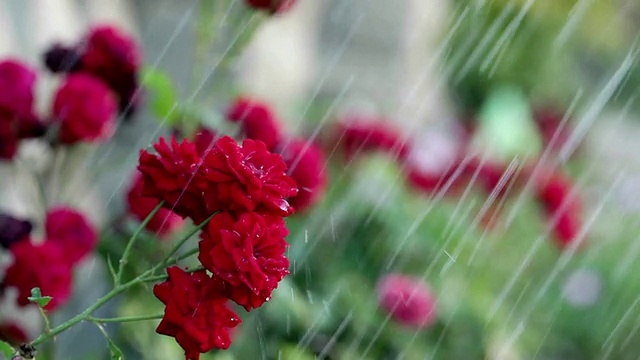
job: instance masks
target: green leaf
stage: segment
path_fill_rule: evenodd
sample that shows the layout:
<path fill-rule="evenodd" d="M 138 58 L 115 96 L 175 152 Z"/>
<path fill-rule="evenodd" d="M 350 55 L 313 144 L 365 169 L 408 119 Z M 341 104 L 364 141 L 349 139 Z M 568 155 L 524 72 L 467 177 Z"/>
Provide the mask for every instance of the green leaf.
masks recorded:
<path fill-rule="evenodd" d="M 11 359 L 12 357 L 15 353 L 15 351 L 12 346 L 7 343 L 3 341 L 0 341 L 0 353 L 2 353 L 6 359 Z"/>
<path fill-rule="evenodd" d="M 170 125 L 174 125 L 178 119 L 176 109 L 178 105 L 178 99 L 174 85 L 170 77 L 164 72 L 157 69 L 147 68 L 143 68 L 142 73 L 142 85 L 149 91 L 151 99 L 150 106 L 153 113 L 158 119 Z"/>
<path fill-rule="evenodd" d="M 491 90 L 488 97 L 481 110 L 477 139 L 481 148 L 503 159 L 510 159 L 516 156 L 538 156 L 542 149 L 542 141 L 533 119 L 527 98 L 518 88 L 509 86 L 501 86 Z"/>
<path fill-rule="evenodd" d="M 124 357 L 122 352 L 119 348 L 111 339 L 106 331 L 102 325 L 98 324 L 95 324 L 102 333 L 107 341 L 109 350 L 110 350 L 110 359 L 113 360 L 124 360 Z"/>
<path fill-rule="evenodd" d="M 45 307 L 53 298 L 50 296 L 42 296 L 41 291 L 39 288 L 40 287 L 36 287 L 31 290 L 31 297 L 28 297 L 28 300 L 36 303 L 41 307 Z"/>

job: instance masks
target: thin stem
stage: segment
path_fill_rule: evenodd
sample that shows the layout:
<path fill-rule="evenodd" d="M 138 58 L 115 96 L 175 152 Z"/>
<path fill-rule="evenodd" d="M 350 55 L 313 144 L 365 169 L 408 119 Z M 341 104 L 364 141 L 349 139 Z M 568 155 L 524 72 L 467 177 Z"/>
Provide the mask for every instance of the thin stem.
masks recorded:
<path fill-rule="evenodd" d="M 212 217 L 218 213 L 216 212 L 210 216 L 185 237 L 178 242 L 161 262 L 125 284 L 117 285 L 111 291 L 98 300 L 91 306 L 86 309 L 81 313 L 61 324 L 53 328 L 50 332 L 42 334 L 35 340 L 30 344 L 36 346 L 52 338 L 83 320 L 88 320 L 91 316 L 91 314 L 110 300 L 128 289 L 147 280 L 151 276 L 160 268 L 165 268 L 168 264 L 172 263 L 171 256 L 173 256 L 186 241 L 208 224 Z M 141 230 L 160 207 L 163 203 L 160 203 L 143 223 L 130 240 L 122 260 L 125 260 L 131 250 L 132 245 Z M 123 261 L 121 260 L 119 275 L 121 275 L 121 271 L 123 266 Z M 197 250 L 195 252 L 189 251 L 190 255 L 194 254 Z M 177 259 L 182 259 L 183 255 Z"/>
<path fill-rule="evenodd" d="M 141 282 L 141 279 L 138 277 L 127 283 L 119 286 L 117 286 L 108 293 L 98 300 L 91 306 L 81 313 L 61 324 L 55 327 L 48 333 L 41 334 L 38 338 L 31 343 L 34 347 L 41 343 L 52 338 L 76 324 L 84 320 L 96 310 L 113 298 L 129 288 Z"/>
<path fill-rule="evenodd" d="M 133 234 L 129 240 L 122 256 L 119 262 L 119 266 L 115 282 L 116 287 L 121 283 L 123 271 L 130 253 L 132 249 L 134 244 L 138 238 L 140 234 L 151 220 L 157 213 L 164 204 L 164 201 L 161 201 L 139 226 Z"/>
<path fill-rule="evenodd" d="M 145 282 L 154 282 L 167 280 L 168 276 L 169 275 L 157 275 L 159 276 L 154 276 L 148 277 L 143 280 Z M 198 266 L 193 268 L 185 270 L 185 272 L 190 273 L 196 272 L 201 270 L 205 270 L 206 269 L 202 266 Z"/>
<path fill-rule="evenodd" d="M 148 320 L 153 320 L 160 319 L 165 315 L 161 314 L 152 314 L 154 315 L 132 316 L 126 317 L 104 318 L 98 318 L 90 316 L 86 316 L 86 320 L 96 323 L 115 323 L 134 322 Z"/>
<path fill-rule="evenodd" d="M 177 243 L 174 246 L 165 257 L 162 261 L 150 269 L 148 275 L 152 275 L 161 268 L 165 268 L 167 265 L 172 264 L 184 258 L 185 253 L 174 260 L 170 259 L 179 249 L 185 243 L 194 235 L 201 231 L 219 211 L 209 216 L 209 217 L 183 238 Z M 198 252 L 197 248 L 190 251 L 186 257 L 190 256 Z"/>
<path fill-rule="evenodd" d="M 45 330 L 44 328 L 45 333 L 49 333 L 51 331 L 50 322 L 48 317 L 44 309 L 40 306 L 38 306 L 40 312 L 44 320 L 45 326 Z"/>

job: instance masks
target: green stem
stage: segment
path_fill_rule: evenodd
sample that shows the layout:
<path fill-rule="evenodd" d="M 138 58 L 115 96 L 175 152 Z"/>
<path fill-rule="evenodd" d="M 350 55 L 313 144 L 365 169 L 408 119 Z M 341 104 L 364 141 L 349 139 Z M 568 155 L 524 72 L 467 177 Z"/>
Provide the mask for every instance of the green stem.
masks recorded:
<path fill-rule="evenodd" d="M 86 320 L 96 323 L 115 323 L 134 322 L 148 320 L 152 320 L 161 319 L 165 314 L 153 314 L 155 315 L 131 316 L 127 317 L 105 318 L 98 318 L 90 316 L 86 317 Z"/>
<path fill-rule="evenodd" d="M 187 253 L 180 256 L 175 259 L 170 259 L 180 248 L 183 245 L 193 236 L 202 230 L 219 211 L 217 211 L 211 215 L 204 221 L 177 243 L 174 246 L 165 257 L 162 261 L 143 274 L 152 275 L 158 270 L 185 258 L 194 254 L 198 252 L 198 248 L 192 250 Z"/>
<path fill-rule="evenodd" d="M 154 282 L 163 281 L 167 279 L 169 277 L 166 275 L 157 275 L 159 276 L 154 276 L 148 277 L 143 280 L 145 282 Z M 185 270 L 185 272 L 190 273 L 195 272 L 206 269 L 202 266 L 198 266 L 187 270 Z"/>
<path fill-rule="evenodd" d="M 216 212 L 210 216 L 185 237 L 178 242 L 161 262 L 138 276 L 132 280 L 124 284 L 115 286 L 111 291 L 98 300 L 91 306 L 86 309 L 81 313 L 61 324 L 53 328 L 50 332 L 42 334 L 35 340 L 30 344 L 36 346 L 52 338 L 80 322 L 92 318 L 91 314 L 110 300 L 123 292 L 136 285 L 144 282 L 154 274 L 158 269 L 163 268 L 172 263 L 172 257 L 186 241 L 208 224 L 212 217 L 218 213 Z M 162 203 L 149 215 L 138 230 L 143 229 L 148 221 L 160 207 Z M 140 231 L 135 232 L 127 247 L 129 251 L 124 250 L 127 256 L 131 248 L 130 244 L 134 242 Z M 195 252 L 189 251 L 190 255 L 198 251 L 195 248 Z M 184 257 L 182 254 L 176 261 Z M 121 268 L 124 265 L 121 259 Z M 123 253 L 123 259 L 126 259 L 125 255 Z"/>
<path fill-rule="evenodd" d="M 154 217 L 164 204 L 164 201 L 161 201 L 139 226 L 133 234 L 129 240 L 122 256 L 119 262 L 119 266 L 115 282 L 116 288 L 121 282 L 124 268 L 127 263 L 127 260 L 132 249 L 134 244 L 138 238 L 140 234 L 151 220 Z"/>
<path fill-rule="evenodd" d="M 31 343 L 34 347 L 66 330 L 76 324 L 84 320 L 88 317 L 95 311 L 116 296 L 133 286 L 142 282 L 142 278 L 140 276 L 124 284 L 117 286 L 108 293 L 98 300 L 92 305 L 76 316 L 52 329 L 49 333 L 42 334 Z"/>

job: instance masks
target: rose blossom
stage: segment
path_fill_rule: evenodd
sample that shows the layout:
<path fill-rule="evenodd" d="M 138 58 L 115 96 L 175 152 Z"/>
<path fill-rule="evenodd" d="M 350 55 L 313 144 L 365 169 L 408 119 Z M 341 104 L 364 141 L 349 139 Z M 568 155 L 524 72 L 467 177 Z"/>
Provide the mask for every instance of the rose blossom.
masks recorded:
<path fill-rule="evenodd" d="M 113 133 L 115 123 L 116 103 L 112 93 L 101 81 L 94 77 L 84 74 L 73 74 L 69 76 L 56 93 L 53 105 L 53 111 L 54 121 L 60 123 L 59 138 L 62 143 L 71 144 L 82 141 L 91 142 L 107 140 Z"/>
<path fill-rule="evenodd" d="M 243 306 L 248 310 L 258 307 L 267 300 L 279 282 L 288 274 L 289 261 L 284 255 L 288 245 L 285 239 L 288 231 L 282 218 L 268 215 L 264 216 L 254 213 L 244 213 L 238 216 L 224 212 L 214 216 L 201 236 L 199 247 L 200 252 L 198 258 L 205 267 L 236 290 L 231 290 L 231 299 Z M 249 289 L 248 293 L 240 289 Z"/>
<path fill-rule="evenodd" d="M 582 226 L 582 203 L 573 183 L 569 178 L 562 174 L 557 173 L 539 175 L 536 181 L 536 195 L 551 223 L 552 229 L 561 248 L 564 248 L 576 240 Z"/>
<path fill-rule="evenodd" d="M 215 349 L 227 349 L 232 342 L 228 331 L 242 322 L 237 315 L 226 305 L 228 299 L 223 296 L 221 290 L 223 285 L 215 279 L 210 278 L 204 270 L 188 273 L 175 266 L 167 269 L 168 280 L 153 287 L 154 295 L 166 305 L 164 316 L 156 330 L 157 333 L 174 337 L 178 343 L 185 351 L 185 359 L 190 360 L 199 360 L 200 354 Z"/>
<path fill-rule="evenodd" d="M 98 234 L 96 230 L 84 215 L 72 208 L 64 206 L 59 206 L 48 210 L 45 223 L 46 234 L 47 239 L 59 245 L 63 250 L 64 257 L 72 265 L 76 264 L 86 256 L 94 251 L 98 243 Z"/>
<path fill-rule="evenodd" d="M 315 144 L 309 140 L 299 138 L 295 138 L 287 142 L 285 146 L 279 149 L 288 168 L 287 172 L 297 184 L 299 191 L 297 195 L 289 199 L 290 203 L 296 210 L 299 213 L 309 208 L 322 198 L 326 189 L 327 181 L 327 176 L 325 168 L 326 159 L 321 149 Z"/>
<path fill-rule="evenodd" d="M 243 135 L 247 138 L 264 142 L 266 146 L 270 151 L 274 150 L 282 138 L 280 126 L 273 112 L 266 103 L 261 102 L 257 100 L 241 97 L 236 100 L 227 111 L 226 115 L 229 120 L 238 123 L 241 127 Z"/>
<path fill-rule="evenodd" d="M 338 123 L 332 137 L 333 141 L 340 147 L 349 159 L 360 153 L 364 153 L 372 151 L 385 151 L 401 159 L 405 159 L 409 152 L 409 139 L 404 138 L 402 135 L 387 125 L 381 119 L 370 119 L 359 116 L 351 116 Z"/>
<path fill-rule="evenodd" d="M 400 323 L 407 326 L 418 328 L 424 328 L 434 323 L 436 319 L 436 299 L 427 285 L 415 278 L 399 274 L 389 274 L 380 279 L 378 283 L 377 290 L 381 308 L 390 313 L 391 317 Z"/>
<path fill-rule="evenodd" d="M 186 139 L 179 143 L 172 137 L 170 146 L 163 137 L 153 146 L 158 154 L 152 154 L 146 150 L 141 149 L 138 168 L 143 177 L 142 195 L 166 201 L 164 206 L 184 218 L 189 216 L 197 225 L 205 220 L 209 215 L 203 196 L 203 190 L 204 186 L 202 177 L 197 172 L 202 165 L 202 161 L 196 150 L 195 145 Z"/>
<path fill-rule="evenodd" d="M 131 185 L 127 193 L 127 204 L 128 212 L 137 220 L 141 222 L 145 220 L 152 211 L 156 208 L 160 201 L 155 198 L 142 196 L 144 184 L 142 175 L 137 171 Z M 180 216 L 165 208 L 161 208 L 147 224 L 146 229 L 162 236 L 164 236 L 183 226 L 184 221 Z"/>
<path fill-rule="evenodd" d="M 240 147 L 231 137 L 225 136 L 219 139 L 203 159 L 204 163 L 200 170 L 205 180 L 204 195 L 209 213 L 224 210 L 241 212 L 254 211 L 284 216 L 290 215 L 294 210 L 285 199 L 296 195 L 298 191 L 294 180 L 286 174 L 287 166 L 280 155 L 269 152 L 263 142 L 245 139 Z"/>
<path fill-rule="evenodd" d="M 16 287 L 19 293 L 17 303 L 23 306 L 31 303 L 28 299 L 31 295 L 31 288 L 39 287 L 43 296 L 50 296 L 54 298 L 45 306 L 46 310 L 53 311 L 68 300 L 71 293 L 72 279 L 72 269 L 59 245 L 51 241 L 45 241 L 39 244 L 35 244 L 30 241 L 22 241 L 11 246 L 10 250 L 14 258 L 13 264 L 7 269 L 3 283 L 4 287 Z"/>
<path fill-rule="evenodd" d="M 0 88 L 4 90 L 0 92 L 0 159 L 12 159 L 17 151 L 19 142 L 22 139 L 41 136 L 45 131 L 45 126 L 38 120 L 33 111 L 34 93 L 34 89 L 36 77 L 36 72 L 18 61 L 9 59 L 0 62 Z"/>

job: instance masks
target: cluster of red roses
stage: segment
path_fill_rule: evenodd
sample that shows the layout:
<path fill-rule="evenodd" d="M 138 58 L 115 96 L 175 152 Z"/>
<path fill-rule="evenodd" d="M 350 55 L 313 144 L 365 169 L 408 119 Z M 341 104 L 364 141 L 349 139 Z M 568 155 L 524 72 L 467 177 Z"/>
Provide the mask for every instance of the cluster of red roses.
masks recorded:
<path fill-rule="evenodd" d="M 319 202 L 326 189 L 327 183 L 326 158 L 321 148 L 312 141 L 301 137 L 293 137 L 285 136 L 280 122 L 271 108 L 265 102 L 245 97 L 240 97 L 233 102 L 226 113 L 226 117 L 229 121 L 238 125 L 241 138 L 262 141 L 268 150 L 281 155 L 287 166 L 287 174 L 296 182 L 298 189 L 297 195 L 289 197 L 287 201 L 295 209 L 297 214 L 304 212 Z M 158 199 L 143 195 L 144 185 L 143 177 L 137 171 L 133 178 L 127 194 L 128 213 L 141 222 L 148 216 L 159 203 Z M 162 236 L 169 234 L 182 226 L 184 222 L 181 216 L 167 208 L 162 208 L 147 224 L 146 229 Z M 197 155 L 202 156 L 210 150 L 221 135 L 217 132 L 201 126 L 196 132 L 192 139 Z"/>
<path fill-rule="evenodd" d="M 470 184 L 476 184 L 489 195 L 495 197 L 490 210 L 485 213 L 484 224 L 490 226 L 495 219 L 500 201 L 504 197 L 523 189 L 527 182 L 532 181 L 534 193 L 551 222 L 551 226 L 560 247 L 564 247 L 577 239 L 582 223 L 582 208 L 578 193 L 569 178 L 561 172 L 543 163 L 527 164 L 517 171 L 510 170 L 508 164 L 471 155 L 467 141 L 463 141 L 453 147 L 453 153 L 444 155 L 445 159 L 437 164 L 421 164 L 420 148 L 423 144 L 402 135 L 382 122 L 359 117 L 350 117 L 339 123 L 331 138 L 333 143 L 338 144 L 348 158 L 353 157 L 360 153 L 379 150 L 389 153 L 401 162 L 404 174 L 409 184 L 419 190 L 429 194 L 441 191 L 448 195 L 458 195 Z M 540 128 L 549 147 L 568 138 L 568 129 L 559 126 L 560 118 L 549 111 L 537 112 L 541 123 Z M 556 141 L 550 141 L 555 135 Z"/>
<path fill-rule="evenodd" d="M 48 67 L 55 72 L 65 72 L 69 73 L 54 94 L 50 115 L 41 118 L 34 112 L 34 88 L 37 76 L 36 71 L 16 60 L 11 59 L 0 62 L 0 86 L 4 89 L 0 95 L 0 159 L 12 159 L 16 154 L 20 140 L 28 138 L 40 137 L 49 132 L 51 142 L 69 145 L 80 142 L 94 142 L 109 139 L 115 128 L 115 120 L 119 102 L 121 111 L 134 101 L 137 85 L 137 70 L 139 66 L 138 48 L 134 42 L 111 27 L 103 26 L 92 29 L 84 40 L 72 50 L 65 50 L 58 45 L 46 53 L 45 60 Z"/>
<path fill-rule="evenodd" d="M 31 290 L 36 287 L 40 288 L 43 295 L 53 297 L 44 308 L 50 312 L 65 304 L 71 295 L 73 268 L 89 254 L 93 252 L 98 242 L 97 232 L 87 219 L 79 212 L 70 207 L 58 206 L 48 210 L 44 225 L 44 239 L 36 239 L 31 235 L 32 225 L 29 221 L 17 219 L 5 214 L 0 214 L 0 245 L 9 251 L 9 260 L 5 267 L 4 276 L 1 282 L 2 292 L 0 299 L 0 338 L 13 344 L 25 343 L 34 339 L 42 331 L 42 322 L 36 305 L 30 302 Z"/>
<path fill-rule="evenodd" d="M 245 139 L 240 147 L 231 137 L 225 136 L 216 140 L 204 151 L 199 151 L 194 143 L 185 139 L 181 143 L 172 138 L 169 145 L 163 137 L 154 145 L 156 155 L 142 149 L 138 168 L 142 175 L 142 195 L 164 201 L 164 206 L 184 218 L 189 218 L 198 225 L 215 213 L 200 235 L 198 259 L 211 275 L 204 270 L 188 273 L 176 267 L 168 268 L 168 280 L 154 287 L 154 293 L 166 306 L 164 317 L 156 332 L 174 337 L 185 350 L 187 359 L 199 359 L 199 354 L 215 348 L 226 349 L 231 344 L 229 329 L 238 325 L 241 319 L 226 305 L 229 299 L 249 310 L 257 308 L 270 299 L 271 293 L 288 273 L 289 261 L 284 255 L 288 245 L 284 238 L 289 234 L 283 219 L 295 211 L 286 199 L 296 196 L 298 190 L 294 180 L 286 174 L 287 166 L 280 155 L 269 152 L 263 141 Z"/>

